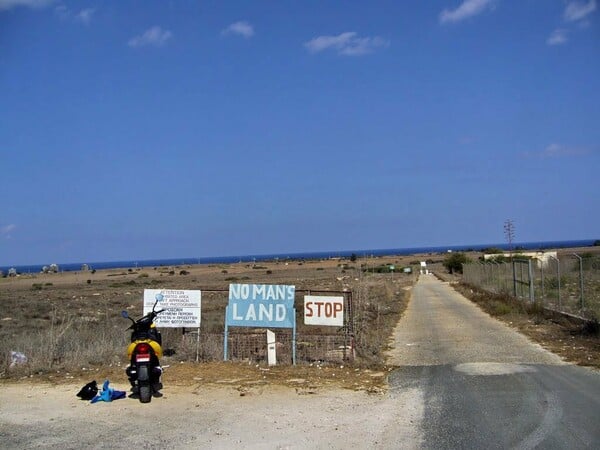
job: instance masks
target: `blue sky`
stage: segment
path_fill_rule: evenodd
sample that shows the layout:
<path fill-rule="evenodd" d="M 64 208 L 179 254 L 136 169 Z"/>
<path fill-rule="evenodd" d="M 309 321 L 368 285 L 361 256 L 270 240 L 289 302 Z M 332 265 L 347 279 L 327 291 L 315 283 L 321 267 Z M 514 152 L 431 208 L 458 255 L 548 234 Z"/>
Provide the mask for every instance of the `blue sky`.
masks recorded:
<path fill-rule="evenodd" d="M 214 256 L 495 243 L 504 241 L 503 223 L 512 218 L 518 242 L 600 238 L 600 181 L 600 10 L 597 0 L 304 1 L 78 1 L 0 0 L 0 265 Z"/>

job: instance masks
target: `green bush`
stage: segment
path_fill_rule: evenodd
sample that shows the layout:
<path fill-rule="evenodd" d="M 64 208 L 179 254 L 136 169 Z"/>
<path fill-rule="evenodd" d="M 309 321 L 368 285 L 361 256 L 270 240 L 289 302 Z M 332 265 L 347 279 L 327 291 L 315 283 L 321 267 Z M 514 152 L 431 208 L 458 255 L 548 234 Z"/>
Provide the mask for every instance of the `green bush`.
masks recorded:
<path fill-rule="evenodd" d="M 483 253 L 486 254 L 503 254 L 504 252 L 502 249 L 494 247 L 490 247 L 482 250 Z"/>
<path fill-rule="evenodd" d="M 443 263 L 444 267 L 447 269 L 450 274 L 455 273 L 463 273 L 462 265 L 467 263 L 470 261 L 464 253 L 450 253 L 445 259 Z"/>
<path fill-rule="evenodd" d="M 363 272 L 380 273 L 392 273 L 392 271 L 389 264 L 384 264 L 386 265 L 381 265 L 373 267 L 363 266 L 361 266 Z"/>

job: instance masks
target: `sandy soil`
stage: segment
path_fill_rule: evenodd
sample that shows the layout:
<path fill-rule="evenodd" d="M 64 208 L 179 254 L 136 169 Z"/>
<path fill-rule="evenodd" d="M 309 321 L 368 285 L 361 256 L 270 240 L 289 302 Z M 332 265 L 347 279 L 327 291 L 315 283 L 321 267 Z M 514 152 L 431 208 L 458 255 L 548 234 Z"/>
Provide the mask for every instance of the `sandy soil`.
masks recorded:
<path fill-rule="evenodd" d="M 247 390 L 243 395 L 237 389 L 197 387 L 191 390 L 187 387 L 171 387 L 165 391 L 165 396 L 145 405 L 129 399 L 93 404 L 77 400 L 73 393 L 79 388 L 74 385 L 47 386 L 37 384 L 5 386 L 0 390 L 0 436 L 4 448 L 34 448 L 56 446 L 62 448 L 265 448 L 273 449 L 294 448 L 353 448 L 359 442 L 363 448 L 390 448 L 390 436 L 394 433 L 402 433 L 404 446 L 411 449 L 418 445 L 418 436 L 412 424 L 420 420 L 419 400 L 409 390 L 396 398 L 338 389 L 319 390 L 310 394 L 279 386 L 260 386 Z"/>

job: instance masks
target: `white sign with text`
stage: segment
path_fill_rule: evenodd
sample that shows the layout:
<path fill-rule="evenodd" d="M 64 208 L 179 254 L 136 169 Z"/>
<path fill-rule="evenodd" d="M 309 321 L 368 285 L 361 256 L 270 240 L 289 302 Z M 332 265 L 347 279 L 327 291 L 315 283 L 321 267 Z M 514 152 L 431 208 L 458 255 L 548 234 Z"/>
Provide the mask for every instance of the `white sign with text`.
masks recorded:
<path fill-rule="evenodd" d="M 155 311 L 165 309 L 165 311 L 159 314 L 155 320 L 156 327 L 177 327 L 181 328 L 190 327 L 200 327 L 201 305 L 201 290 L 149 289 L 144 289 L 144 295 L 143 312 L 146 314 L 152 311 L 153 305 L 156 303 Z"/>

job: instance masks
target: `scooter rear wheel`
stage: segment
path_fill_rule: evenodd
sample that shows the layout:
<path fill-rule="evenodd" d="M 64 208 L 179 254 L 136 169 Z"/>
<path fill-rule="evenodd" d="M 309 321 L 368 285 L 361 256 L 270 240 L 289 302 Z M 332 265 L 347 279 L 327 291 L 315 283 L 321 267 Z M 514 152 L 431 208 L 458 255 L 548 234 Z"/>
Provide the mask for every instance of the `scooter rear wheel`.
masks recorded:
<path fill-rule="evenodd" d="M 148 366 L 141 366 L 138 370 L 138 376 L 139 398 L 141 403 L 149 403 L 151 400 L 151 389 L 148 370 Z"/>
<path fill-rule="evenodd" d="M 151 387 L 148 385 L 144 385 L 140 386 L 140 402 L 143 403 L 149 403 L 151 400 Z"/>

